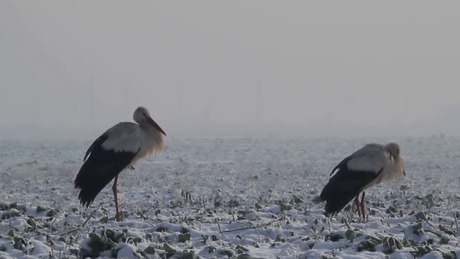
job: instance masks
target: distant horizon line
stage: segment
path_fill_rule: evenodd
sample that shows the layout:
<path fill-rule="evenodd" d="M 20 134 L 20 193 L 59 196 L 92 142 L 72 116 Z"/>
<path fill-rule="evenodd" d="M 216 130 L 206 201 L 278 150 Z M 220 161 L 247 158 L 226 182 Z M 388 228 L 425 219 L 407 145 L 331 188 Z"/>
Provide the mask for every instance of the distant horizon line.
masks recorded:
<path fill-rule="evenodd" d="M 358 130 L 359 126 L 353 127 L 345 124 L 343 129 L 336 128 L 331 124 L 332 127 L 325 129 L 323 125 L 318 125 L 302 126 L 285 128 L 279 126 L 283 124 L 272 123 L 258 126 L 226 125 L 213 125 L 205 129 L 193 127 L 186 131 L 171 131 L 165 130 L 167 135 L 166 138 L 266 138 L 346 138 L 350 139 L 363 138 L 396 138 L 419 137 L 460 137 L 459 131 L 453 130 L 444 131 L 440 130 L 420 130 L 409 132 L 412 129 L 408 128 L 399 133 L 391 132 L 377 126 L 368 126 Z M 0 135 L 0 140 L 48 140 L 52 139 L 63 140 L 89 140 L 94 139 L 110 127 L 101 130 L 64 127 L 28 126 L 8 126 L 0 125 L 1 130 Z M 264 127 L 254 130 L 261 126 L 274 126 L 272 127 Z"/>

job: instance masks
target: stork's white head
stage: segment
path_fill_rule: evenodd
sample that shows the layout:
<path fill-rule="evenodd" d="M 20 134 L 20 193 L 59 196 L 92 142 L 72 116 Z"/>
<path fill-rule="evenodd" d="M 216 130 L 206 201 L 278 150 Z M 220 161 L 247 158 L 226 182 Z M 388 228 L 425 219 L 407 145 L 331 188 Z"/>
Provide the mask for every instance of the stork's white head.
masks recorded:
<path fill-rule="evenodd" d="M 403 174 L 406 175 L 405 169 L 404 166 L 404 162 L 400 155 L 400 149 L 398 144 L 393 142 L 392 142 L 385 145 L 385 149 L 388 151 L 393 158 L 393 159 L 397 160 L 401 168 Z"/>
<path fill-rule="evenodd" d="M 133 117 L 134 121 L 138 123 L 141 127 L 146 125 L 150 125 L 155 129 L 160 132 L 164 135 L 166 136 L 165 132 L 161 129 L 161 128 L 151 117 L 149 112 L 145 107 L 139 106 L 134 112 Z"/>
<path fill-rule="evenodd" d="M 397 159 L 399 157 L 400 153 L 400 149 L 398 144 L 393 142 L 386 144 L 385 147 L 386 149 L 394 159 Z"/>

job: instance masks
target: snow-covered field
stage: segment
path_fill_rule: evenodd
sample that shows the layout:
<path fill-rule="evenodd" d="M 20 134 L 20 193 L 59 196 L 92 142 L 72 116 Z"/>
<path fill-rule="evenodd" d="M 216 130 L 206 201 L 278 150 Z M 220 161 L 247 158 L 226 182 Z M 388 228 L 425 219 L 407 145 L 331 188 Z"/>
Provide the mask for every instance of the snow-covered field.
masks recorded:
<path fill-rule="evenodd" d="M 120 224 L 114 221 L 114 204 L 110 184 L 102 191 L 89 209 L 79 206 L 73 182 L 89 142 L 42 141 L 36 142 L 0 141 L 0 258 L 74 258 L 84 255 L 95 257 L 160 258 L 412 258 L 460 258 L 459 228 L 460 214 L 460 138 L 445 137 L 375 139 L 241 138 L 166 138 L 165 150 L 158 156 L 140 161 L 135 171 L 122 171 L 119 182 L 119 193 L 124 219 Z M 331 220 L 322 216 L 324 204 L 315 200 L 327 181 L 331 170 L 341 159 L 367 142 L 374 141 L 385 143 L 392 140 L 399 141 L 406 164 L 407 176 L 395 183 L 384 183 L 369 190 L 366 194 L 369 219 L 362 223 L 350 210 L 345 210 Z"/>

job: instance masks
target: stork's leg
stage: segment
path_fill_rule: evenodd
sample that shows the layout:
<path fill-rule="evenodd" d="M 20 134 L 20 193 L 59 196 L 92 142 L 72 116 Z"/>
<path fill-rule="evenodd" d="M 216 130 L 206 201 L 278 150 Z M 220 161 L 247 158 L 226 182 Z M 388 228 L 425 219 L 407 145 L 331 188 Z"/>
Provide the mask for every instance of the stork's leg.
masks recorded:
<path fill-rule="evenodd" d="M 356 206 L 358 213 L 359 218 L 361 218 L 361 214 L 359 200 L 359 193 L 355 198 L 354 202 Z"/>
<path fill-rule="evenodd" d="M 119 209 L 118 207 L 117 190 L 117 182 L 118 176 L 116 176 L 114 180 L 113 186 L 112 188 L 114 196 L 115 201 L 116 213 L 116 217 L 115 215 L 116 221 L 120 221 Z"/>
<path fill-rule="evenodd" d="M 365 215 L 365 205 L 364 201 L 365 193 L 364 190 L 362 193 L 360 205 L 361 211 L 362 212 L 362 216 L 363 220 L 364 220 L 366 216 Z"/>

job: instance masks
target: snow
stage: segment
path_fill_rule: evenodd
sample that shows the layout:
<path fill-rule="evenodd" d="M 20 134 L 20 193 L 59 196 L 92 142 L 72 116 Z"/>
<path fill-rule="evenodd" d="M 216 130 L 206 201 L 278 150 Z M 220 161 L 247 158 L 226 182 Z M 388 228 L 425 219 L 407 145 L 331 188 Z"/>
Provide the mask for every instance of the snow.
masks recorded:
<path fill-rule="evenodd" d="M 356 214 L 346 209 L 330 220 L 323 216 L 324 203 L 317 201 L 317 197 L 329 178 L 329 173 L 342 158 L 367 143 L 374 142 L 386 143 L 395 139 L 240 138 L 165 138 L 165 150 L 160 155 L 139 161 L 136 170 L 123 171 L 119 180 L 119 198 L 124 220 L 116 223 L 113 197 L 110 186 L 106 187 L 88 209 L 79 206 L 77 197 L 78 191 L 73 188 L 73 181 L 82 163 L 83 155 L 91 142 L 55 141 L 0 141 L 0 258 L 77 258 L 85 253 L 91 256 L 122 258 L 162 258 L 170 256 L 186 258 L 220 258 L 224 257 L 257 258 L 455 258 L 460 256 L 459 239 L 460 196 L 458 190 L 460 183 L 460 139 L 453 137 L 436 137 L 414 138 L 398 138 L 408 175 L 393 183 L 383 183 L 373 187 L 365 194 L 369 217 L 367 221 L 360 222 Z"/>

